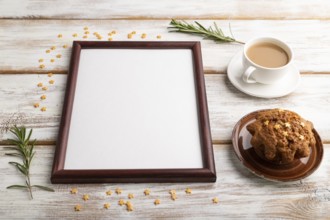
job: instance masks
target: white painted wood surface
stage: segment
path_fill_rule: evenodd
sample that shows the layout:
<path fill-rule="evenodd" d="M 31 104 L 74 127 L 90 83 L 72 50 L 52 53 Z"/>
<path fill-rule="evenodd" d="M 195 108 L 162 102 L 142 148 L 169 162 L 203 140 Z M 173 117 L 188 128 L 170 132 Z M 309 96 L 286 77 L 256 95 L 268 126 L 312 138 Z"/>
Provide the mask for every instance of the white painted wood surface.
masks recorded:
<path fill-rule="evenodd" d="M 255 98 L 242 93 L 231 84 L 225 74 L 206 74 L 205 78 L 210 119 L 213 143 L 226 143 L 230 142 L 232 129 L 237 121 L 246 114 L 259 109 L 274 108 L 280 108 L 289 109 L 297 112 L 307 119 L 313 122 L 315 127 L 320 134 L 324 142 L 330 143 L 330 117 L 328 117 L 329 112 L 330 94 L 329 84 L 330 78 L 330 74 L 303 74 L 301 83 L 297 90 L 288 96 L 274 99 L 267 99 Z M 0 134 L 0 140 L 5 140 L 8 136 L 6 132 L 7 124 L 12 125 L 16 123 L 23 124 L 34 129 L 34 136 L 41 142 L 53 143 L 56 141 L 61 114 L 67 76 L 64 74 L 57 74 L 52 77 L 55 81 L 54 86 L 49 86 L 49 90 L 44 92 L 36 86 L 40 82 L 47 83 L 50 78 L 44 74 L 0 74 L 0 103 L 7 103 L 2 106 L 0 118 L 1 127 Z M 33 102 L 39 102 L 41 106 L 47 106 L 47 112 L 42 112 L 38 109 L 33 108 Z M 42 94 L 47 94 L 47 99 L 43 101 L 39 101 Z"/>
<path fill-rule="evenodd" d="M 54 193 L 37 190 L 33 191 L 35 199 L 31 201 L 28 197 L 28 193 L 20 190 L 8 190 L 4 187 L 23 181 L 22 179 L 12 166 L 6 163 L 12 159 L 3 155 L 9 151 L 0 146 L 0 174 L 7 176 L 0 183 L 0 219 L 33 219 L 37 218 L 48 219 L 73 219 L 138 218 L 145 219 L 166 218 L 175 219 L 180 218 L 187 219 L 224 218 L 231 219 L 235 218 L 258 219 L 327 219 L 330 214 L 330 191 L 328 181 L 330 169 L 329 161 L 330 157 L 330 145 L 325 145 L 324 161 L 316 172 L 304 180 L 287 183 L 270 182 L 260 178 L 249 172 L 239 161 L 230 145 L 214 145 L 216 164 L 218 179 L 216 183 L 148 184 L 96 184 L 52 185 L 56 192 Z M 37 146 L 36 159 L 33 164 L 31 182 L 37 184 L 51 185 L 49 180 L 54 150 L 54 146 Z M 135 198 L 131 200 L 134 207 L 134 212 L 127 212 L 125 208 L 118 205 L 118 199 L 127 199 L 128 193 L 133 193 Z M 117 187 L 123 189 L 121 196 L 114 193 L 110 196 L 106 196 L 105 192 L 110 189 L 114 192 Z M 179 198 L 175 201 L 171 201 L 169 191 L 170 189 L 175 189 Z M 76 213 L 73 208 L 77 204 L 82 204 L 82 211 Z M 77 187 L 79 191 L 77 195 L 70 194 L 71 187 Z M 82 200 L 82 194 L 89 194 L 91 199 L 86 202 Z M 103 209 L 103 204 L 108 201 L 111 205 L 109 210 Z M 146 196 L 142 193 L 148 187 L 151 191 L 150 196 Z M 156 207 L 153 203 L 156 198 L 161 199 L 161 204 Z M 184 191 L 188 187 L 192 189 L 192 195 L 186 195 Z M 218 197 L 220 202 L 216 204 L 211 203 L 213 197 Z"/>
<path fill-rule="evenodd" d="M 32 181 L 37 184 L 50 185 L 49 181 L 55 143 L 57 136 L 65 88 L 71 48 L 61 48 L 65 44 L 71 45 L 72 40 L 82 40 L 83 26 L 88 26 L 90 32 L 88 40 L 95 40 L 92 32 L 97 31 L 107 40 L 107 33 L 116 30 L 113 40 L 127 40 L 127 34 L 133 31 L 138 31 L 133 40 L 160 40 L 155 37 L 161 34 L 162 40 L 169 41 L 201 40 L 212 135 L 218 179 L 216 183 L 190 184 L 130 184 L 52 185 L 55 189 L 55 193 L 35 191 L 35 200 L 28 200 L 28 193 L 17 190 L 8 190 L 5 186 L 23 182 L 22 176 L 7 162 L 13 159 L 4 155 L 8 150 L 0 145 L 0 219 L 86 219 L 129 218 L 152 219 L 158 218 L 181 219 L 196 219 L 200 218 L 227 219 L 237 218 L 252 219 L 330 219 L 330 168 L 328 162 L 330 158 L 330 91 L 329 87 L 330 77 L 330 2 L 323 0 L 262 1 L 254 0 L 250 1 L 238 0 L 233 1 L 215 0 L 180 2 L 174 0 L 157 2 L 148 0 L 136 1 L 112 1 L 104 0 L 92 1 L 22 1 L 0 0 L 0 143 L 4 144 L 8 136 L 8 128 L 14 124 L 24 125 L 35 130 L 33 137 L 38 139 L 37 153 L 32 168 Z M 276 183 L 267 181 L 255 176 L 244 167 L 235 156 L 230 143 L 232 128 L 241 117 L 254 110 L 277 107 L 286 108 L 295 111 L 313 122 L 325 145 L 325 152 L 322 164 L 316 172 L 304 180 L 290 183 Z M 169 33 L 167 28 L 171 18 L 188 19 L 191 23 L 195 18 L 207 27 L 215 21 L 227 34 L 229 22 L 236 38 L 245 42 L 254 36 L 269 35 L 280 37 L 294 48 L 296 64 L 302 73 L 302 82 L 298 89 L 289 96 L 275 99 L 261 99 L 251 97 L 240 92 L 232 86 L 226 76 L 226 67 L 232 56 L 243 47 L 236 44 L 217 44 L 199 37 L 176 33 Z M 128 212 L 117 204 L 119 198 L 126 198 L 128 192 L 134 193 L 136 198 L 132 200 L 135 210 Z M 107 197 L 104 191 L 120 187 L 125 191 L 121 196 L 115 195 Z M 174 202 L 170 198 L 168 192 L 171 188 L 177 190 L 178 200 Z M 46 113 L 32 107 L 35 101 L 48 108 Z M 55 85 L 49 85 L 47 72 L 54 72 Z M 90 193 L 91 199 L 85 203 L 81 198 L 83 193 Z M 35 85 L 40 82 L 48 86 L 48 91 L 43 91 Z M 83 205 L 82 212 L 74 212 L 73 207 L 78 203 Z M 78 187 L 79 195 L 70 195 L 69 190 L 73 187 Z M 102 208 L 103 202 L 109 202 L 113 205 L 108 211 Z M 150 197 L 145 197 L 142 192 L 146 188 L 150 188 L 152 192 Z M 193 195 L 185 195 L 184 190 L 187 186 L 193 190 Z M 45 68 L 40 70 L 38 60 L 44 58 Z M 220 204 L 212 204 L 211 198 L 218 196 L 220 200 Z M 52 46 L 57 46 L 56 50 L 48 54 L 44 52 Z M 152 201 L 157 198 L 161 198 L 161 205 L 155 206 Z M 47 100 L 39 101 L 42 94 L 47 96 Z M 140 39 L 142 33 L 148 34 L 146 39 Z M 56 38 L 59 33 L 63 34 L 63 39 Z M 78 33 L 77 39 L 72 37 L 72 33 Z M 62 54 L 61 58 L 54 58 L 58 54 Z M 53 57 L 55 62 L 49 63 Z"/>
<path fill-rule="evenodd" d="M 133 20 L 128 22 L 125 20 L 117 20 L 113 21 L 103 20 L 35 20 L 0 20 L 1 39 L 0 44 L 1 51 L 0 56 L 1 73 L 5 70 L 15 71 L 19 70 L 33 72 L 40 71 L 38 60 L 41 58 L 45 59 L 45 67 L 42 71 L 52 70 L 61 71 L 65 71 L 68 69 L 70 54 L 70 49 L 65 49 L 61 47 L 65 44 L 71 45 L 73 40 L 83 40 L 84 28 L 85 26 L 89 27 L 90 34 L 86 40 L 99 40 L 91 33 L 98 32 L 103 36 L 103 40 L 108 40 L 107 34 L 115 29 L 117 33 L 113 36 L 113 40 L 123 40 L 128 41 L 127 34 L 135 31 L 138 33 L 130 40 L 160 40 L 155 37 L 160 34 L 163 41 L 201 41 L 202 37 L 178 33 L 170 33 L 167 28 L 171 20 Z M 283 20 L 216 20 L 218 26 L 222 28 L 229 35 L 229 22 L 236 38 L 243 41 L 246 41 L 257 36 L 271 36 L 278 37 L 289 44 L 294 49 L 296 66 L 303 72 L 329 72 L 330 68 L 330 35 L 325 31 L 330 29 L 330 21 L 308 20 L 295 20 L 291 21 Z M 227 65 L 232 57 L 243 47 L 239 44 L 217 44 L 208 40 L 202 40 L 202 48 L 203 62 L 206 73 L 223 73 L 226 69 Z M 213 25 L 213 20 L 199 21 L 206 26 Z M 56 50 L 52 51 L 48 55 L 45 51 L 52 46 L 56 46 Z M 147 33 L 147 38 L 141 39 L 141 33 Z M 56 59 L 56 54 L 61 54 L 62 58 Z M 63 38 L 57 38 L 57 34 L 62 34 Z M 79 36 L 75 38 L 72 36 L 75 32 Z M 55 59 L 55 63 L 50 63 L 51 58 Z"/>
<path fill-rule="evenodd" d="M 10 18 L 15 19 L 19 18 L 30 19 L 155 19 L 164 18 L 166 19 L 176 17 L 182 18 L 207 19 L 309 19 L 329 19 L 330 2 L 325 0 L 292 0 L 288 1 L 284 0 L 269 1 L 257 0 L 237 0 L 233 1 L 227 0 L 193 0 L 188 3 L 184 1 L 168 0 L 155 3 L 153 0 L 143 0 L 137 1 L 123 0 L 117 1 L 99 0 L 92 3 L 87 0 L 74 0 L 40 1 L 28 0 L 24 1 L 14 0 L 1 0 L 0 4 L 2 8 L 0 18 Z"/>

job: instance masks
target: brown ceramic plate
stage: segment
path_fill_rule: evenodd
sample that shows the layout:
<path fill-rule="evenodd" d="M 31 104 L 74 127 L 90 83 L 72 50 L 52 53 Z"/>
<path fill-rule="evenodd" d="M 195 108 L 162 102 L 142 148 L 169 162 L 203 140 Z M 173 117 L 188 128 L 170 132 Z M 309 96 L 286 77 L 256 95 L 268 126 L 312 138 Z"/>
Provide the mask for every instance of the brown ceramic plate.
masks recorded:
<path fill-rule="evenodd" d="M 245 116 L 235 125 L 232 136 L 232 141 L 235 152 L 240 161 L 253 173 L 263 178 L 274 181 L 293 181 L 302 179 L 312 174 L 319 166 L 322 160 L 323 154 L 323 145 L 319 135 L 314 128 L 313 131 L 316 141 L 316 146 L 312 148 L 309 156 L 304 158 L 298 159 L 288 164 L 276 164 L 265 160 L 259 157 L 254 150 L 250 143 L 251 135 L 246 128 L 247 125 L 255 121 L 255 117 L 257 113 L 266 110 L 259 110 L 251 113 Z"/>

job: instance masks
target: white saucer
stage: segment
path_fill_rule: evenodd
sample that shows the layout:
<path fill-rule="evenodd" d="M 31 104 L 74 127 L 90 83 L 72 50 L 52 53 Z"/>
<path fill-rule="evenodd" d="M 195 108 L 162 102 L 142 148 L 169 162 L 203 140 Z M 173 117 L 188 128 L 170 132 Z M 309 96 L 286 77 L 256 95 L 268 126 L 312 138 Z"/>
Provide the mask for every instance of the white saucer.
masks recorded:
<path fill-rule="evenodd" d="M 298 69 L 293 65 L 291 66 L 292 70 L 292 74 L 288 74 L 285 77 L 275 84 L 268 85 L 257 83 L 251 83 L 253 84 L 245 83 L 242 79 L 242 75 L 243 71 L 242 60 L 243 51 L 240 51 L 233 57 L 228 66 L 227 71 L 227 75 L 231 83 L 239 90 L 249 95 L 257 97 L 266 98 L 272 98 L 281 97 L 287 95 L 295 90 L 299 84 L 300 80 L 300 73 Z"/>

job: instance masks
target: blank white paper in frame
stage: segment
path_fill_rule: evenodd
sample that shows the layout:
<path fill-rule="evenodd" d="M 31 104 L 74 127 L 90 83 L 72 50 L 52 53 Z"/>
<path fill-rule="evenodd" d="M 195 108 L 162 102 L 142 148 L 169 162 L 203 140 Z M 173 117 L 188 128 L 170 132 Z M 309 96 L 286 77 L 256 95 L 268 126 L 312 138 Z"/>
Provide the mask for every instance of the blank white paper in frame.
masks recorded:
<path fill-rule="evenodd" d="M 191 49 L 81 49 L 77 81 L 67 148 L 64 169 L 158 169 L 203 168 L 202 152 L 200 139 L 192 53 Z"/>

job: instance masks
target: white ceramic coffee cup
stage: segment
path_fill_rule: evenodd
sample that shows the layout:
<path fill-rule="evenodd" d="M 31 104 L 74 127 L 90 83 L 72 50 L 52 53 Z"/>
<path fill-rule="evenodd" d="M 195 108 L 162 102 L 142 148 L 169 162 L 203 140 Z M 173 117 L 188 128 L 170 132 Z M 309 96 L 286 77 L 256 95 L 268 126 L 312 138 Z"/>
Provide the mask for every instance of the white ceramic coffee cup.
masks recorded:
<path fill-rule="evenodd" d="M 286 74 L 290 74 L 291 66 L 293 62 L 293 52 L 289 45 L 278 39 L 270 37 L 260 37 L 251 40 L 244 45 L 243 60 L 243 73 L 242 78 L 244 82 L 249 83 L 253 83 L 272 84 L 276 83 L 283 78 Z M 275 68 L 270 68 L 258 65 L 249 59 L 247 55 L 247 51 L 249 48 L 258 43 L 271 43 L 276 45 L 282 48 L 287 54 L 289 59 L 287 64 L 283 66 Z"/>

